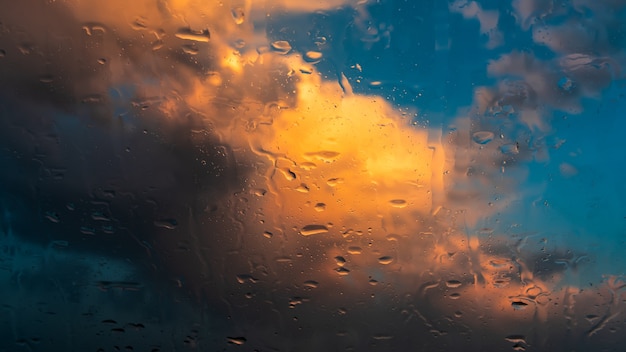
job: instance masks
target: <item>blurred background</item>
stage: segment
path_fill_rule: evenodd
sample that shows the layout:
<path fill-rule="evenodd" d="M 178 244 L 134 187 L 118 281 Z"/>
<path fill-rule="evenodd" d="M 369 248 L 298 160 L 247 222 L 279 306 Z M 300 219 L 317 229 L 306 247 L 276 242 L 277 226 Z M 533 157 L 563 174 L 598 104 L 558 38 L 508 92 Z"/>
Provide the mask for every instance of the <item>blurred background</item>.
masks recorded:
<path fill-rule="evenodd" d="M 624 343 L 626 188 L 621 180 L 626 162 L 623 137 L 626 0 L 401 1 L 333 0 L 292 2 L 285 0 L 139 0 L 135 1 L 25 0 L 0 4 L 0 351 L 508 351 L 622 351 Z"/>

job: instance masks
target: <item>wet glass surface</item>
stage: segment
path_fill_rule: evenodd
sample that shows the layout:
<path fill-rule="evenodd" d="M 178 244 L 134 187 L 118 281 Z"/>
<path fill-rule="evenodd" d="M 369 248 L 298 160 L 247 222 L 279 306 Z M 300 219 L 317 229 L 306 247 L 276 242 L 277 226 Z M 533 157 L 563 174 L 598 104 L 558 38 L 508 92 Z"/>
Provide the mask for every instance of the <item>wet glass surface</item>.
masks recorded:
<path fill-rule="evenodd" d="M 405 1 L 337 0 L 312 1 L 80 0 L 24 0 L 0 5 L 0 351 L 589 351 L 623 351 L 624 342 L 626 191 L 624 184 L 624 80 L 626 0 Z"/>

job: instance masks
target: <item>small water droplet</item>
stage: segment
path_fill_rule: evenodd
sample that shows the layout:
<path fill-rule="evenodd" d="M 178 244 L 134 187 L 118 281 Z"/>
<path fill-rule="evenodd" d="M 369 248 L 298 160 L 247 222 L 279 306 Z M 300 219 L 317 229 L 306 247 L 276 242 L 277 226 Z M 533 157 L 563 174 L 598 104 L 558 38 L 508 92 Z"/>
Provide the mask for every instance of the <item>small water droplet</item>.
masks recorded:
<path fill-rule="evenodd" d="M 244 23 L 245 19 L 245 13 L 243 8 L 239 6 L 238 6 L 231 9 L 231 13 L 234 20 L 237 25 Z"/>
<path fill-rule="evenodd" d="M 107 60 L 104 58 L 100 58 L 97 60 L 97 64 L 98 63 L 102 65 L 106 64 Z"/>
<path fill-rule="evenodd" d="M 514 155 L 519 154 L 519 145 L 516 143 L 509 143 L 511 144 L 506 144 L 501 146 L 500 149 L 503 154 L 510 155 Z"/>
<path fill-rule="evenodd" d="M 267 238 L 271 238 L 273 237 L 273 233 L 268 231 L 264 231 L 266 232 L 263 232 L 263 236 Z"/>
<path fill-rule="evenodd" d="M 480 131 L 473 133 L 472 138 L 473 141 L 478 144 L 483 145 L 484 145 L 490 142 L 494 139 L 494 135 L 492 132 L 486 131 Z"/>
<path fill-rule="evenodd" d="M 4 49 L 0 49 L 0 58 L 4 58 L 6 55 L 6 51 Z"/>
<path fill-rule="evenodd" d="M 384 265 L 391 264 L 389 263 L 393 262 L 393 257 L 389 256 L 381 256 L 383 257 L 379 257 L 378 260 L 379 263 Z"/>
<path fill-rule="evenodd" d="M 378 281 L 374 279 L 370 279 L 368 282 L 370 285 L 375 286 L 378 284 Z"/>
<path fill-rule="evenodd" d="M 406 200 L 402 199 L 392 199 L 394 200 L 390 200 L 389 203 L 392 207 L 397 208 L 404 208 L 408 205 L 407 204 Z"/>
<path fill-rule="evenodd" d="M 453 293 L 449 295 L 449 298 L 455 300 L 459 299 L 461 295 L 459 294 L 461 293 Z"/>
<path fill-rule="evenodd" d="M 157 227 L 173 230 L 174 229 L 178 226 L 177 220 L 175 219 L 163 219 L 161 220 L 155 221 L 154 224 Z"/>
<path fill-rule="evenodd" d="M 227 340 L 229 344 L 238 345 L 243 345 L 248 340 L 244 337 L 240 337 L 240 336 L 238 337 L 227 337 Z"/>
<path fill-rule="evenodd" d="M 278 53 L 283 54 L 287 54 L 292 48 L 289 42 L 287 41 L 279 40 L 281 41 L 275 41 L 271 43 L 271 46 L 272 50 Z"/>
<path fill-rule="evenodd" d="M 315 204 L 314 208 L 317 212 L 321 212 L 325 210 L 326 208 L 326 204 L 324 203 L 318 203 L 316 204 Z"/>
<path fill-rule="evenodd" d="M 334 270 L 341 276 L 345 276 L 349 274 L 350 272 L 350 270 L 344 267 L 339 267 Z"/>
<path fill-rule="evenodd" d="M 352 246 L 348 247 L 348 253 L 350 254 L 357 255 L 362 253 L 362 248 L 358 246 Z"/>
<path fill-rule="evenodd" d="M 306 184 L 302 183 L 295 189 L 295 190 L 302 193 L 307 193 L 309 192 L 309 188 Z"/>
<path fill-rule="evenodd" d="M 45 212 L 44 217 L 50 221 L 54 223 L 59 223 L 60 221 L 59 214 L 55 212 L 51 211 L 47 211 L 49 212 Z"/>
<path fill-rule="evenodd" d="M 457 288 L 461 286 L 463 284 L 458 280 L 449 280 L 446 282 L 446 286 L 450 288 Z"/>
<path fill-rule="evenodd" d="M 175 33 L 175 37 L 180 39 L 193 41 L 200 42 L 209 42 L 210 38 L 210 33 L 208 29 L 205 29 L 197 31 L 190 28 L 181 28 Z"/>
<path fill-rule="evenodd" d="M 193 43 L 189 44 L 182 45 L 182 48 L 183 52 L 189 55 L 197 55 L 199 51 L 198 47 Z"/>
<path fill-rule="evenodd" d="M 336 260 L 336 264 L 341 267 L 345 265 L 346 261 L 344 257 L 340 256 L 336 256 L 334 259 Z"/>
<path fill-rule="evenodd" d="M 305 287 L 310 288 L 318 288 L 319 284 L 317 281 L 312 280 L 308 280 L 303 283 L 304 288 Z"/>
<path fill-rule="evenodd" d="M 105 27 L 101 24 L 95 23 L 85 23 L 82 27 L 82 28 L 88 36 L 99 35 L 103 35 L 106 31 Z"/>
<path fill-rule="evenodd" d="M 344 183 L 344 180 L 341 178 L 331 178 L 327 180 L 327 184 L 332 187 L 334 187 L 338 184 Z"/>
<path fill-rule="evenodd" d="M 329 231 L 327 227 L 323 225 L 313 224 L 309 225 L 305 225 L 300 231 L 301 236 L 308 236 L 326 233 Z"/>
<path fill-rule="evenodd" d="M 512 307 L 516 310 L 521 310 L 525 309 L 528 305 L 528 304 L 522 301 L 513 301 L 511 304 Z"/>
<path fill-rule="evenodd" d="M 573 81 L 570 78 L 566 77 L 562 77 L 558 82 L 558 86 L 564 91 L 569 92 L 573 89 L 574 85 Z"/>
<path fill-rule="evenodd" d="M 304 60 L 307 62 L 312 63 L 316 63 L 320 61 L 323 56 L 321 52 L 315 51 L 307 51 L 304 56 Z"/>

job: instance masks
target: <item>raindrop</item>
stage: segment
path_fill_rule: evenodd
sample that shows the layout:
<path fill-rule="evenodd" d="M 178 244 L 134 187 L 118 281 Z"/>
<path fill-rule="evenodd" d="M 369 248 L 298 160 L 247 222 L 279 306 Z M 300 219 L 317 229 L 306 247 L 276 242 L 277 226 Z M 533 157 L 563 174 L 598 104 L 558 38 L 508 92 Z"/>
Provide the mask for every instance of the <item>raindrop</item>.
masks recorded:
<path fill-rule="evenodd" d="M 199 51 L 199 49 L 193 44 L 185 44 L 187 45 L 183 45 L 182 48 L 183 52 L 189 55 L 197 55 Z"/>
<path fill-rule="evenodd" d="M 563 91 L 570 92 L 574 86 L 574 85 L 571 79 L 567 77 L 563 77 L 558 81 L 558 85 Z"/>
<path fill-rule="evenodd" d="M 60 219 L 58 213 L 50 211 L 49 211 L 44 214 L 44 216 L 45 218 L 54 223 L 59 223 L 60 221 Z"/>
<path fill-rule="evenodd" d="M 307 193 L 309 192 L 309 188 L 306 184 L 302 183 L 295 189 L 295 190 L 302 193 Z"/>
<path fill-rule="evenodd" d="M 288 41 L 284 41 L 280 40 L 282 41 L 275 41 L 271 43 L 271 46 L 272 50 L 281 54 L 287 54 L 292 48 L 289 42 Z"/>
<path fill-rule="evenodd" d="M 505 337 L 505 340 L 514 343 L 526 343 L 524 335 L 510 335 Z"/>
<path fill-rule="evenodd" d="M 510 144 L 506 144 L 501 146 L 500 149 L 502 153 L 508 155 L 512 155 L 519 154 L 519 145 L 516 143 L 512 143 Z"/>
<path fill-rule="evenodd" d="M 341 267 L 345 265 L 346 261 L 342 256 L 337 256 L 334 258 L 336 261 L 337 265 Z"/>
<path fill-rule="evenodd" d="M 341 276 L 345 276 L 349 274 L 350 270 L 344 267 L 340 267 L 335 269 L 335 271 Z"/>
<path fill-rule="evenodd" d="M 314 208 L 317 212 L 321 212 L 325 210 L 326 208 L 326 204 L 324 203 L 318 203 L 316 204 L 315 204 Z"/>
<path fill-rule="evenodd" d="M 389 200 L 390 205 L 395 208 L 404 208 L 408 205 L 407 204 L 406 200 L 402 199 L 394 199 L 390 201 Z"/>
<path fill-rule="evenodd" d="M 362 252 L 362 248 L 358 246 L 352 246 L 348 247 L 348 253 L 351 254 L 361 254 Z"/>
<path fill-rule="evenodd" d="M 102 65 L 106 64 L 106 61 L 108 61 L 104 58 L 99 58 L 97 61 L 98 63 Z"/>
<path fill-rule="evenodd" d="M 271 238 L 273 237 L 273 233 L 268 231 L 264 231 L 266 232 L 263 232 L 263 236 L 267 238 Z"/>
<path fill-rule="evenodd" d="M 193 30 L 189 28 L 181 28 L 175 33 L 175 37 L 180 39 L 193 41 L 200 42 L 209 42 L 210 38 L 210 33 L 208 29 L 205 29 L 198 31 Z"/>
<path fill-rule="evenodd" d="M 156 221 L 155 220 L 154 225 L 157 227 L 168 229 L 172 230 L 176 228 L 178 225 L 177 221 L 174 219 L 164 219 Z"/>
<path fill-rule="evenodd" d="M 494 135 L 492 132 L 486 131 L 477 131 L 479 132 L 475 132 L 472 136 L 472 140 L 476 143 L 482 145 L 484 145 L 490 142 L 494 139 Z"/>
<path fill-rule="evenodd" d="M 381 256 L 383 257 L 379 257 L 378 260 L 379 263 L 385 265 L 389 264 L 393 261 L 393 257 L 389 256 Z"/>
<path fill-rule="evenodd" d="M 242 345 L 248 340 L 244 337 L 227 337 L 227 340 L 229 344 L 238 345 Z"/>
<path fill-rule="evenodd" d="M 449 288 L 457 288 L 461 286 L 463 284 L 458 280 L 449 280 L 446 282 L 446 286 Z"/>
<path fill-rule="evenodd" d="M 516 310 L 521 310 L 525 309 L 528 305 L 528 304 L 522 301 L 515 301 L 511 303 L 511 306 Z"/>
<path fill-rule="evenodd" d="M 238 25 L 242 24 L 245 20 L 245 14 L 243 8 L 239 6 L 238 6 L 231 9 L 231 13 L 236 24 Z"/>
<path fill-rule="evenodd" d="M 4 49 L 0 49 L 0 58 L 4 58 L 6 55 L 6 51 Z"/>
<path fill-rule="evenodd" d="M 319 285 L 320 284 L 316 281 L 312 280 L 308 280 L 303 283 L 303 286 L 309 288 L 317 288 Z"/>
<path fill-rule="evenodd" d="M 43 83 L 52 83 L 54 81 L 54 77 L 52 75 L 48 74 L 40 76 L 39 81 Z"/>
<path fill-rule="evenodd" d="M 88 36 L 99 35 L 97 34 L 101 35 L 105 33 L 106 31 L 104 26 L 100 24 L 94 23 L 87 23 L 82 26 L 82 28 Z"/>
<path fill-rule="evenodd" d="M 459 294 L 461 293 L 452 293 L 449 297 L 454 300 L 459 299 L 461 295 Z"/>
<path fill-rule="evenodd" d="M 315 63 L 319 62 L 323 56 L 321 52 L 313 51 L 307 51 L 304 56 L 304 60 L 307 62 L 311 63 Z"/>
<path fill-rule="evenodd" d="M 323 225 L 311 224 L 312 225 L 307 225 L 303 227 L 300 231 L 300 232 L 302 236 L 309 236 L 313 235 L 326 233 L 329 231 L 327 227 Z"/>

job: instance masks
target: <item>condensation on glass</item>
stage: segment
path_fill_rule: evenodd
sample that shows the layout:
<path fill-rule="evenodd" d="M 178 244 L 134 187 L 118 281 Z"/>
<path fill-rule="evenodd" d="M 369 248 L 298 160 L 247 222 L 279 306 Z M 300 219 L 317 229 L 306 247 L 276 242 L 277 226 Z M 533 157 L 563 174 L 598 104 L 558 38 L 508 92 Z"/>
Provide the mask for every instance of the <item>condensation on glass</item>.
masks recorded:
<path fill-rule="evenodd" d="M 624 232 L 626 227 L 623 139 L 624 86 L 623 81 L 625 2 L 604 0 L 421 1 L 309 0 L 157 1 L 26 0 L 0 4 L 0 339 L 0 351 L 391 351 L 620 350 L 624 344 Z"/>

